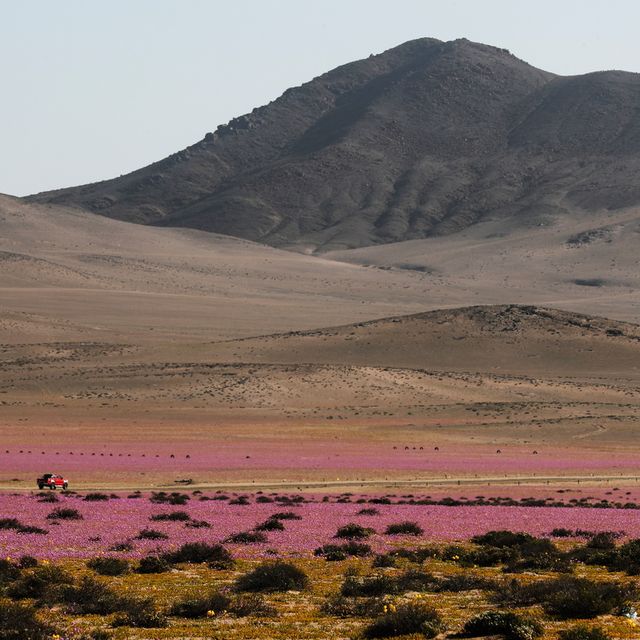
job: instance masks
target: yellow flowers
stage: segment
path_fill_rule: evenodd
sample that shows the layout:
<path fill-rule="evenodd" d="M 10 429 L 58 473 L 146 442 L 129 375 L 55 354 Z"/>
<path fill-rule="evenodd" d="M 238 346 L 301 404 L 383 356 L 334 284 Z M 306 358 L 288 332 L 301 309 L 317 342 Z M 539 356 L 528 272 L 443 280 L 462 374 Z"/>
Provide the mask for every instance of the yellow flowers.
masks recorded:
<path fill-rule="evenodd" d="M 208 610 L 206 614 L 208 618 L 214 617 L 216 615 L 214 610 Z"/>

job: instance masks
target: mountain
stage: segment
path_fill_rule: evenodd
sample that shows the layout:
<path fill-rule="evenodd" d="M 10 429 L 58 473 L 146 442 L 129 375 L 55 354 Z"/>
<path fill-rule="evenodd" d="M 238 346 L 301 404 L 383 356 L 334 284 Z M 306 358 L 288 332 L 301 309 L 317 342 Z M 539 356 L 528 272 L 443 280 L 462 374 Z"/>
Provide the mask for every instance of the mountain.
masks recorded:
<path fill-rule="evenodd" d="M 427 38 L 411 41 L 383 53 L 339 67 L 299 87 L 287 90 L 280 98 L 206 134 L 201 141 L 161 161 L 121 177 L 94 184 L 38 194 L 31 200 L 77 206 L 112 218 L 153 225 L 190 227 L 307 252 L 346 249 L 451 234 L 481 222 L 500 220 L 521 229 L 552 225 L 560 218 L 584 219 L 591 213 L 640 205 L 640 75 L 611 70 L 566 78 L 534 68 L 502 49 L 462 40 L 444 42 Z"/>

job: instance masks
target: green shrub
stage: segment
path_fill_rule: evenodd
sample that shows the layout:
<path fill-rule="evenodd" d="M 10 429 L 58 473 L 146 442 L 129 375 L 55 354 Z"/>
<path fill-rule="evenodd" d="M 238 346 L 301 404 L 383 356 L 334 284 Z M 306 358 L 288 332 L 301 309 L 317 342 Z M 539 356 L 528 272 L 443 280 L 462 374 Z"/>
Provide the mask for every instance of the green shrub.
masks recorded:
<path fill-rule="evenodd" d="M 151 497 L 149 498 L 150 502 L 157 504 L 184 505 L 190 500 L 190 495 L 174 492 L 168 494 L 162 491 L 160 492 L 153 492 Z"/>
<path fill-rule="evenodd" d="M 500 548 L 505 547 L 515 547 L 536 539 L 528 533 L 513 532 L 504 530 L 486 532 L 486 534 L 478 535 L 472 538 L 472 542 L 479 545 L 496 547 Z"/>
<path fill-rule="evenodd" d="M 341 587 L 340 595 L 346 597 L 376 597 L 386 595 L 392 595 L 397 593 L 397 583 L 391 576 L 385 575 L 377 575 L 373 576 L 347 576 Z"/>
<path fill-rule="evenodd" d="M 376 617 L 384 614 L 385 600 L 378 597 L 349 597 L 341 595 L 335 595 L 326 600 L 322 605 L 320 609 L 324 614 L 341 618 L 362 617 Z"/>
<path fill-rule="evenodd" d="M 356 515 L 367 516 L 375 516 L 380 514 L 380 511 L 376 508 L 370 507 L 366 507 L 361 509 L 356 513 Z"/>
<path fill-rule="evenodd" d="M 348 557 L 363 557 L 371 554 L 373 552 L 369 544 L 352 541 L 340 545 L 332 544 L 324 545 L 314 550 L 314 556 L 324 557 L 327 561 L 338 561 L 346 559 Z"/>
<path fill-rule="evenodd" d="M 301 520 L 302 516 L 291 511 L 286 512 L 277 512 L 268 517 L 271 519 L 274 520 Z"/>
<path fill-rule="evenodd" d="M 397 557 L 390 553 L 385 553 L 383 554 L 376 554 L 372 562 L 372 567 L 377 568 L 393 568 L 397 566 Z"/>
<path fill-rule="evenodd" d="M 543 635 L 543 627 L 535 620 L 512 612 L 488 611 L 475 616 L 466 622 L 461 635 L 469 637 L 496 635 L 501 635 L 507 640 L 533 640 Z"/>
<path fill-rule="evenodd" d="M 257 593 L 246 593 L 234 596 L 231 600 L 228 610 L 228 612 L 238 617 L 245 617 L 249 616 L 258 617 L 275 617 L 278 611 L 271 605 L 266 602 L 263 596 Z"/>
<path fill-rule="evenodd" d="M 612 582 L 598 582 L 583 578 L 566 577 L 557 580 L 554 589 L 550 591 L 543 606 L 547 612 L 562 618 L 591 618 L 610 613 L 623 606 L 634 596 L 635 589 L 633 587 Z"/>
<path fill-rule="evenodd" d="M 38 561 L 35 557 L 28 555 L 24 555 L 19 558 L 18 564 L 20 568 L 24 569 L 33 568 L 38 566 Z"/>
<path fill-rule="evenodd" d="M 128 600 L 124 597 L 119 595 L 105 583 L 90 576 L 84 576 L 77 585 L 65 586 L 60 593 L 60 600 L 71 606 L 74 613 L 85 614 L 108 615 L 120 611 L 128 606 Z"/>
<path fill-rule="evenodd" d="M 309 581 L 306 573 L 291 563 L 280 561 L 270 562 L 260 564 L 252 571 L 238 578 L 235 583 L 236 590 L 242 592 L 259 592 L 264 591 L 269 592 L 274 591 L 304 590 L 308 585 Z"/>
<path fill-rule="evenodd" d="M 211 528 L 211 524 L 207 521 L 203 520 L 191 520 L 187 522 L 186 521 L 185 526 L 189 528 Z"/>
<path fill-rule="evenodd" d="M 47 515 L 47 519 L 54 520 L 82 520 L 83 518 L 82 514 L 76 509 L 63 507 L 58 507 L 51 512 Z"/>
<path fill-rule="evenodd" d="M 334 537 L 338 538 L 353 539 L 365 539 L 375 532 L 373 529 L 364 527 L 355 523 L 350 523 L 339 528 Z"/>
<path fill-rule="evenodd" d="M 113 557 L 96 557 L 91 559 L 87 562 L 87 566 L 101 575 L 108 576 L 117 576 L 125 574 L 129 571 L 129 562 L 125 559 Z"/>
<path fill-rule="evenodd" d="M 122 614 L 116 617 L 113 622 L 113 627 L 126 626 L 141 628 L 161 628 L 167 626 L 167 620 L 165 616 L 156 610 L 152 599 L 131 599 L 127 605 L 126 611 Z"/>
<path fill-rule="evenodd" d="M 197 618 L 207 616 L 208 612 L 213 612 L 218 614 L 229 609 L 231 599 L 227 596 L 218 592 L 213 592 L 208 595 L 200 597 L 184 599 L 174 604 L 169 611 L 169 615 L 186 618 Z"/>
<path fill-rule="evenodd" d="M 136 572 L 142 574 L 154 574 L 166 572 L 170 569 L 170 563 L 162 557 L 154 555 L 149 555 L 140 559 L 139 563 L 136 569 Z"/>
<path fill-rule="evenodd" d="M 39 565 L 33 569 L 23 573 L 19 579 L 8 586 L 7 593 L 11 598 L 16 599 L 32 598 L 41 600 L 48 603 L 57 596 L 61 585 L 70 585 L 73 581 L 72 577 L 62 569 L 54 565 Z"/>
<path fill-rule="evenodd" d="M 5 602 L 0 602 L 0 637 L 4 640 L 48 640 L 55 631 L 52 627 L 38 620 L 36 607 L 19 603 Z"/>
<path fill-rule="evenodd" d="M 0 561 L 0 586 L 16 580 L 20 577 L 21 573 L 21 567 L 16 564 L 10 560 L 2 558 Z"/>
<path fill-rule="evenodd" d="M 385 533 L 387 535 L 405 535 L 420 536 L 424 534 L 423 528 L 415 522 L 406 521 L 399 523 L 391 524 L 386 528 Z"/>
<path fill-rule="evenodd" d="M 234 563 L 233 557 L 227 549 L 219 544 L 210 544 L 202 542 L 184 543 L 177 551 L 167 553 L 162 556 L 167 562 L 174 563 L 207 563 L 211 568 L 222 569 L 229 569 L 233 567 Z"/>
<path fill-rule="evenodd" d="M 264 522 L 257 525 L 254 529 L 259 532 L 266 531 L 281 531 L 285 530 L 285 527 L 280 520 L 270 518 Z"/>
<path fill-rule="evenodd" d="M 268 541 L 268 539 L 266 535 L 260 531 L 247 531 L 234 534 L 228 537 L 224 542 L 238 544 L 249 544 L 264 543 Z"/>
<path fill-rule="evenodd" d="M 610 636 L 603 630 L 597 627 L 588 627 L 584 625 L 580 625 L 567 630 L 560 631 L 559 636 L 559 640 L 612 640 Z"/>
<path fill-rule="evenodd" d="M 166 540 L 170 537 L 166 533 L 153 529 L 147 528 L 143 528 L 134 539 L 149 540 Z"/>
<path fill-rule="evenodd" d="M 185 522 L 190 520 L 191 516 L 187 512 L 183 511 L 173 511 L 175 512 L 156 514 L 152 515 L 149 519 L 152 521 L 181 521 Z"/>
<path fill-rule="evenodd" d="M 396 611 L 390 611 L 378 617 L 368 626 L 364 630 L 363 634 L 365 638 L 385 638 L 411 634 L 420 634 L 426 638 L 433 638 L 444 630 L 444 625 L 440 616 L 434 609 L 422 603 L 409 603 L 397 607 Z"/>
<path fill-rule="evenodd" d="M 610 550 L 615 549 L 616 545 L 617 534 L 613 532 L 598 532 L 586 544 L 587 548 L 601 550 Z"/>
<path fill-rule="evenodd" d="M 23 526 L 21 522 L 15 518 L 0 518 L 0 530 L 11 530 L 9 529 L 17 530 Z"/>
<path fill-rule="evenodd" d="M 89 493 L 84 496 L 83 500 L 86 501 L 107 501 L 109 500 L 109 496 L 107 494 L 95 492 L 93 493 Z"/>

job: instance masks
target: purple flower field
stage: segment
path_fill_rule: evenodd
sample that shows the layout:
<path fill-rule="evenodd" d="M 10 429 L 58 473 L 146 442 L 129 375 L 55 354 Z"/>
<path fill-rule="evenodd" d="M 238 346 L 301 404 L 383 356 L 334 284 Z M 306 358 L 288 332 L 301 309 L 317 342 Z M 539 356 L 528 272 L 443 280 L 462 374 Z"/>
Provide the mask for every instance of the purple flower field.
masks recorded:
<path fill-rule="evenodd" d="M 111 552 L 111 546 L 130 541 L 134 548 L 120 554 L 124 557 L 139 557 L 157 549 L 169 549 L 189 541 L 221 542 L 232 534 L 250 530 L 276 512 L 293 511 L 302 519 L 283 521 L 285 531 L 268 531 L 266 543 L 244 545 L 228 544 L 229 548 L 239 557 L 259 557 L 272 553 L 309 555 L 317 546 L 336 541 L 333 537 L 338 527 L 353 522 L 375 529 L 376 533 L 368 541 L 374 549 L 381 550 L 400 543 L 408 538 L 383 535 L 388 524 L 414 520 L 425 530 L 421 538 L 409 538 L 412 544 L 440 541 L 467 540 L 473 535 L 496 529 L 509 529 L 543 535 L 558 527 L 596 531 L 619 531 L 630 537 L 640 536 L 640 510 L 626 509 L 551 507 L 400 505 L 323 502 L 309 495 L 312 501 L 297 505 L 255 502 L 255 496 L 249 496 L 249 505 L 234 505 L 222 500 L 199 501 L 196 495 L 183 506 L 150 503 L 148 494 L 138 498 L 123 497 L 101 502 L 86 502 L 79 496 L 61 496 L 58 503 L 40 502 L 36 495 L 0 495 L 0 518 L 16 518 L 24 525 L 36 526 L 48 530 L 49 534 L 20 533 L 13 529 L 0 529 L 0 554 L 12 557 L 27 554 L 46 559 L 83 558 Z M 185 522 L 150 521 L 151 515 L 186 511 L 193 521 L 207 521 L 211 528 L 189 528 Z M 49 520 L 46 516 L 59 507 L 78 509 L 82 520 Z M 145 527 L 160 531 L 169 537 L 165 540 L 135 540 L 138 533 Z M 356 515 L 364 507 L 375 507 L 379 515 Z"/>

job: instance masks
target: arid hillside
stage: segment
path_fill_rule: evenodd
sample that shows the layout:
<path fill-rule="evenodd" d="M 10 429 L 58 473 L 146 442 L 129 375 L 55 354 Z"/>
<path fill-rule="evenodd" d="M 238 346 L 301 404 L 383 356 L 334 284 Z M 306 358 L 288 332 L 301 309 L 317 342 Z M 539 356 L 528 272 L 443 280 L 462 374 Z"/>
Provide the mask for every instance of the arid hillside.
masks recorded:
<path fill-rule="evenodd" d="M 640 103 L 640 75 L 609 71 L 564 78 L 532 67 L 504 50 L 463 40 L 447 42 L 424 38 L 340 67 L 284 93 L 280 98 L 206 134 L 201 141 L 163 160 L 117 179 L 35 195 L 31 200 L 76 206 L 113 218 L 150 224 L 201 229 L 307 252 L 344 249 L 452 234 L 481 222 L 498 221 L 520 230 L 551 226 L 569 216 L 582 221 L 597 213 L 640 205 L 640 127 L 637 114 Z"/>

